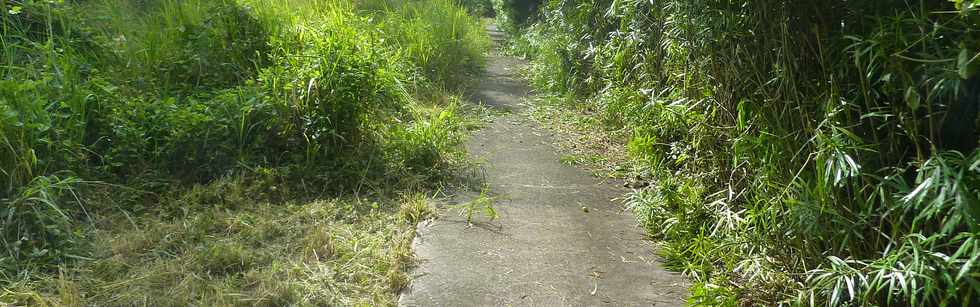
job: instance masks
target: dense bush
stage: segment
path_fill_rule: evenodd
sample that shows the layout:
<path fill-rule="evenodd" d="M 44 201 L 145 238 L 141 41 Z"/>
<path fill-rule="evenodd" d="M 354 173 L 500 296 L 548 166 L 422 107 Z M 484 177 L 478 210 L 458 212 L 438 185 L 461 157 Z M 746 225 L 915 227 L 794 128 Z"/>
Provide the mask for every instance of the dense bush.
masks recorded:
<path fill-rule="evenodd" d="M 493 7 L 498 26 L 506 32 L 512 35 L 517 34 L 519 30 L 534 21 L 539 9 L 545 2 L 541 0 L 492 0 Z"/>
<path fill-rule="evenodd" d="M 174 1 L 159 0 L 143 2 L 105 1 L 87 9 L 94 10 L 90 14 L 100 14 L 109 22 L 93 22 L 107 46 L 123 50 L 115 54 L 114 70 L 122 80 L 129 80 L 144 88 L 156 87 L 162 90 L 180 90 L 193 91 L 202 86 L 223 87 L 232 86 L 253 77 L 257 70 L 266 64 L 269 51 L 269 30 L 247 6 L 240 5 L 232 0 L 206 1 Z"/>
<path fill-rule="evenodd" d="M 670 265 L 695 277 L 692 302 L 708 304 L 773 303 L 848 305 L 971 305 L 980 300 L 980 274 L 975 262 L 980 258 L 980 158 L 977 108 L 980 100 L 980 3 L 973 1 L 784 1 L 778 0 L 726 1 L 586 1 L 552 0 L 541 10 L 541 19 L 513 38 L 515 50 L 532 58 L 531 78 L 536 87 L 569 99 L 567 103 L 595 110 L 604 123 L 630 131 L 629 151 L 646 166 L 654 184 L 627 197 L 642 222 L 668 242 L 663 251 Z M 520 22 L 497 18 L 516 27 Z"/>
<path fill-rule="evenodd" d="M 474 16 L 487 17 L 495 17 L 495 13 L 492 1 L 490 0 L 458 0 L 459 3 L 468 10 L 470 14 Z"/>
<path fill-rule="evenodd" d="M 429 110 L 454 118 L 451 105 L 417 100 L 442 95 L 442 88 L 465 81 L 455 75 L 460 71 L 475 71 L 482 63 L 482 53 L 488 44 L 478 20 L 450 0 L 415 1 L 251 0 L 62 1 L 4 1 L 0 74 L 0 240 L 7 252 L 0 256 L 0 281 L 33 268 L 50 269 L 68 259 L 84 259 L 75 248 L 84 242 L 84 223 L 91 212 L 121 207 L 108 201 L 83 195 L 85 189 L 118 189 L 147 196 L 132 197 L 121 208 L 128 211 L 155 207 L 153 198 L 190 185 L 209 182 L 235 172 L 257 169 L 280 169 L 334 193 L 349 189 L 355 172 L 360 180 L 385 180 L 389 177 L 440 176 L 458 149 L 458 119 L 432 116 Z"/>
<path fill-rule="evenodd" d="M 472 22 L 471 16 L 453 6 L 434 2 L 408 5 L 397 4 L 389 8 L 389 17 L 384 20 L 382 25 L 386 35 L 401 53 L 415 65 L 409 69 L 414 75 L 422 76 L 423 82 L 434 82 L 437 86 L 458 89 L 474 73 L 483 65 L 483 52 L 489 48 L 489 42 L 484 38 L 485 34 L 481 24 Z M 444 22 L 435 23 L 431 20 L 443 20 Z"/>

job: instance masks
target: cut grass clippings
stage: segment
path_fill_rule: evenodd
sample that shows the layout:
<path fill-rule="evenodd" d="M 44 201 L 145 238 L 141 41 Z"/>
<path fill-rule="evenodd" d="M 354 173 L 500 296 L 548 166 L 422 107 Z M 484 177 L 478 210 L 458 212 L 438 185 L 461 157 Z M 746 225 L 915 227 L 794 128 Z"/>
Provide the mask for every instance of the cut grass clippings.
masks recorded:
<path fill-rule="evenodd" d="M 570 108 L 562 102 L 563 98 L 549 95 L 539 95 L 530 98 L 526 103 L 528 107 L 530 118 L 542 126 L 560 135 L 555 143 L 563 154 L 560 159 L 561 163 L 569 165 L 582 165 L 592 170 L 595 176 L 603 178 L 623 178 L 629 176 L 631 161 L 625 148 L 630 132 L 626 129 L 610 130 L 603 125 L 585 107 L 579 108 Z"/>
<path fill-rule="evenodd" d="M 14 304 L 64 306 L 100 305 L 210 306 L 358 305 L 362 306 L 395 305 L 396 293 L 410 282 L 406 272 L 412 264 L 411 244 L 416 223 L 433 215 L 426 198 L 421 194 L 407 194 L 399 197 L 379 199 L 345 197 L 304 202 L 230 204 L 225 202 L 206 209 L 200 209 L 185 217 L 170 217 L 153 214 L 137 217 L 132 225 L 123 216 L 106 216 L 91 236 L 95 260 L 87 261 L 76 267 L 65 267 L 59 274 L 45 276 L 37 280 L 15 284 L 0 295 L 0 299 Z"/>

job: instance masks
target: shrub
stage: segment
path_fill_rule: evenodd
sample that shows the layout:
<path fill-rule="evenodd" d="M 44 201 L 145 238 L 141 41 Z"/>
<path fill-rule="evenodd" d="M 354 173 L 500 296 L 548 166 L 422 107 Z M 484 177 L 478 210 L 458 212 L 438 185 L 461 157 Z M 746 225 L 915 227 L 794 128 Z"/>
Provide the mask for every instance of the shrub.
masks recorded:
<path fill-rule="evenodd" d="M 0 257 L 4 281 L 34 269 L 50 271 L 72 259 L 85 259 L 74 254 L 86 241 L 86 207 L 97 215 L 107 210 L 178 212 L 195 208 L 159 208 L 182 204 L 159 200 L 188 188 L 238 173 L 256 174 L 255 170 L 274 170 L 286 180 L 302 181 L 302 187 L 282 190 L 342 193 L 364 181 L 414 177 L 434 178 L 451 164 L 459 139 L 454 108 L 421 99 L 443 96 L 443 88 L 465 83 L 460 73 L 478 69 L 488 42 L 478 21 L 452 0 L 396 1 L 241 0 L 59 1 L 8 0 L 0 11 L 4 15 L 0 78 L 0 204 L 2 244 L 9 252 Z M 228 271 L 219 262 L 213 271 Z M 288 192 L 268 192 L 279 198 Z M 84 207 L 87 198 L 97 203 Z"/>
<path fill-rule="evenodd" d="M 460 5 L 465 8 L 466 8 L 470 15 L 482 17 L 495 17 L 495 14 L 492 1 L 490 0 L 459 0 Z"/>
<path fill-rule="evenodd" d="M 186 1 L 158 0 L 139 2 L 112 0 L 103 0 L 78 9 L 93 11 L 87 14 L 106 17 L 86 20 L 101 36 L 102 42 L 117 51 L 107 61 L 112 63 L 111 68 L 120 80 L 154 92 L 179 91 L 189 93 L 200 87 L 226 87 L 235 85 L 254 77 L 258 70 L 268 64 L 270 30 L 251 8 L 232 0 L 207 1 L 199 0 Z"/>
<path fill-rule="evenodd" d="M 518 30 L 534 21 L 535 16 L 539 10 L 547 1 L 537 0 L 492 0 L 498 26 L 506 32 L 510 34 L 517 34 Z"/>
<path fill-rule="evenodd" d="M 733 298 L 752 304 L 783 303 L 845 305 L 968 305 L 980 295 L 973 262 L 979 255 L 972 240 L 977 235 L 976 218 L 979 195 L 976 187 L 978 130 L 976 58 L 980 48 L 976 35 L 980 6 L 968 1 L 933 2 L 845 1 L 801 2 L 774 0 L 742 1 L 549 1 L 524 36 L 515 39 L 518 50 L 531 56 L 533 85 L 548 92 L 588 101 L 607 125 L 631 132 L 630 150 L 658 184 L 631 194 L 629 204 L 645 224 L 668 241 L 663 251 L 671 265 L 692 275 L 696 281 L 694 303 L 731 302 Z M 512 14 L 522 7 L 497 1 Z"/>
<path fill-rule="evenodd" d="M 451 0 L 436 0 L 418 3 L 406 2 L 398 2 L 388 9 L 381 22 L 387 39 L 392 40 L 396 45 L 396 49 L 413 64 L 409 72 L 414 81 L 433 82 L 435 86 L 456 89 L 462 89 L 467 78 L 481 69 L 483 64 L 483 52 L 489 48 L 489 43 L 481 23 Z"/>

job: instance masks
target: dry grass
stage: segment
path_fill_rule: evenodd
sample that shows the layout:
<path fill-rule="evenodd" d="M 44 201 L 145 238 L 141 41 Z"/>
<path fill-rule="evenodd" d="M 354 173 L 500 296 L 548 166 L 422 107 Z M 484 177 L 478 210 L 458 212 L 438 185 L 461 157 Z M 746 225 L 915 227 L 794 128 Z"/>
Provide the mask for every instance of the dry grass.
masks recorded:
<path fill-rule="evenodd" d="M 298 203 L 273 203 L 219 204 L 186 217 L 173 217 L 151 214 L 136 218 L 136 224 L 131 224 L 124 218 L 106 217 L 116 222 L 108 222 L 93 233 L 95 258 L 76 267 L 64 268 L 61 273 L 14 285 L 0 296 L 4 301 L 28 305 L 73 306 L 91 305 L 128 306 L 143 305 L 166 306 L 212 306 L 355 305 L 364 306 L 395 305 L 397 292 L 408 284 L 410 279 L 406 273 L 413 263 L 412 244 L 416 222 L 434 216 L 424 195 L 409 193 L 395 199 L 376 200 L 344 198 Z"/>
<path fill-rule="evenodd" d="M 542 126 L 559 135 L 555 143 L 563 154 L 561 162 L 565 164 L 581 165 L 593 171 L 597 177 L 608 178 L 622 178 L 627 177 L 631 161 L 625 146 L 629 138 L 629 133 L 626 129 L 610 130 L 597 121 L 593 113 L 584 108 L 569 108 L 558 97 L 541 95 L 533 98 L 527 102 L 530 118 Z"/>

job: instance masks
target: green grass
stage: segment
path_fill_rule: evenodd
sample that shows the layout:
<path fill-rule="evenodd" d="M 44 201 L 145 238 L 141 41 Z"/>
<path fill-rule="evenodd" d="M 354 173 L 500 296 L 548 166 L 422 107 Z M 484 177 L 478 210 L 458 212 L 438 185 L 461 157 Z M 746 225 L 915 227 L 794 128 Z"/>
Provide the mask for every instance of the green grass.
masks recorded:
<path fill-rule="evenodd" d="M 461 144 L 468 130 L 478 125 L 479 112 L 459 98 L 481 66 L 489 41 L 478 18 L 453 1 L 240 0 L 58 1 L 3 0 L 0 58 L 0 241 L 6 252 L 0 255 L 0 303 L 66 305 L 391 305 L 396 291 L 406 284 L 412 229 L 419 220 L 432 216 L 422 196 L 459 183 L 467 163 Z"/>
<path fill-rule="evenodd" d="M 466 217 L 466 222 L 471 226 L 478 217 L 482 215 L 488 223 L 500 217 L 494 207 L 494 203 L 498 200 L 496 197 L 489 195 L 489 187 L 484 186 L 479 195 L 467 202 L 455 205 L 449 206 L 448 209 L 457 211 L 460 216 Z"/>

